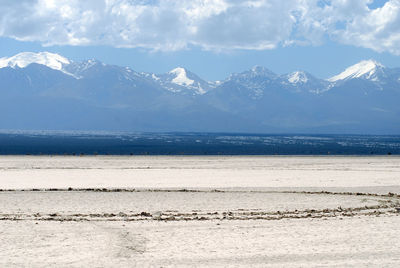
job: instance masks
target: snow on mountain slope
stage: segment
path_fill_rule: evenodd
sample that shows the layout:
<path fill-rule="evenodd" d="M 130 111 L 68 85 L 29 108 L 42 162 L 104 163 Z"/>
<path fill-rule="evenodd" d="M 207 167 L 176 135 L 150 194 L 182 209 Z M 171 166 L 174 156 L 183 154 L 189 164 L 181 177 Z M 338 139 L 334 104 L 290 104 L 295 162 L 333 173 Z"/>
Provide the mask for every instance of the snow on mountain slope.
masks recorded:
<path fill-rule="evenodd" d="M 227 91 L 231 91 L 231 89 L 235 89 L 239 91 L 246 96 L 247 96 L 254 100 L 257 100 L 262 98 L 264 94 L 264 90 L 270 87 L 271 85 L 279 76 L 274 73 L 268 69 L 264 67 L 256 65 L 250 69 L 240 73 L 234 73 L 230 75 L 227 79 L 222 82 L 220 86 L 221 86 L 230 90 Z"/>
<path fill-rule="evenodd" d="M 254 84 L 251 86 L 259 87 L 259 84 L 263 84 L 267 82 L 271 81 L 277 78 L 278 76 L 267 68 L 260 66 L 255 66 L 249 70 L 239 73 L 234 73 L 229 76 L 227 80 L 223 81 L 226 82 L 233 81 L 233 82 L 244 85 L 250 84 Z"/>
<path fill-rule="evenodd" d="M 378 75 L 385 67 L 381 64 L 380 63 L 373 60 L 365 60 L 347 68 L 346 70 L 341 73 L 328 79 L 328 81 L 333 82 L 355 78 L 364 78 L 373 81 L 377 81 L 379 80 Z"/>
<path fill-rule="evenodd" d="M 296 71 L 291 73 L 280 76 L 278 82 L 289 91 L 298 93 L 305 92 L 316 94 L 320 94 L 330 89 L 330 85 L 334 84 L 325 80 L 319 79 L 308 73 L 304 71 Z"/>
<path fill-rule="evenodd" d="M 386 68 L 381 64 L 373 60 L 365 60 L 347 68 L 341 73 L 326 80 L 319 79 L 304 71 L 296 71 L 288 74 L 278 75 L 268 69 L 261 66 L 256 66 L 244 72 L 231 74 L 227 79 L 215 82 L 206 81 L 182 67 L 178 67 L 164 74 L 139 73 L 127 67 L 106 64 L 94 59 L 77 62 L 73 62 L 62 56 L 48 52 L 23 52 L 14 56 L 0 58 L 0 69 L 7 67 L 17 69 L 24 68 L 34 63 L 59 71 L 78 79 L 97 79 L 108 82 L 115 81 L 119 85 L 126 83 L 133 87 L 150 88 L 160 88 L 170 92 L 185 95 L 203 95 L 217 87 L 235 88 L 243 92 L 239 94 L 248 95 L 255 99 L 260 99 L 266 90 L 281 88 L 287 89 L 291 92 L 308 92 L 321 94 L 329 90 L 334 89 L 352 79 L 360 79 L 371 84 L 371 88 L 398 88 L 400 81 L 400 68 L 396 69 Z"/>
<path fill-rule="evenodd" d="M 308 77 L 307 76 L 304 72 L 300 71 L 296 71 L 288 75 L 288 81 L 292 84 L 302 83 L 306 83 L 308 81 Z"/>
<path fill-rule="evenodd" d="M 57 54 L 46 52 L 33 53 L 31 52 L 24 52 L 8 58 L 6 57 L 0 58 L 0 68 L 10 67 L 13 68 L 24 68 L 29 65 L 33 63 L 44 65 L 52 69 L 58 70 L 62 70 L 64 66 L 70 64 L 70 62 L 68 59 Z"/>
<path fill-rule="evenodd" d="M 170 71 L 169 74 L 173 74 L 177 76 L 175 78 L 171 80 L 171 82 L 182 86 L 188 86 L 193 84 L 194 82 L 194 80 L 188 78 L 186 72 L 187 71 L 183 68 L 179 67 Z"/>
<path fill-rule="evenodd" d="M 94 59 L 88 59 L 90 60 L 83 61 L 79 63 L 75 64 L 74 63 L 71 67 L 73 66 L 76 72 L 83 72 L 91 68 L 97 64 L 101 64 L 100 62 Z M 104 67 L 104 64 L 103 65 Z"/>
<path fill-rule="evenodd" d="M 252 67 L 250 70 L 242 72 L 243 73 L 235 74 L 231 75 L 231 78 L 239 78 L 245 80 L 257 78 L 259 78 L 268 80 L 277 78 L 277 75 L 265 67 L 256 65 L 257 66 Z"/>
<path fill-rule="evenodd" d="M 72 74 L 75 78 L 80 79 L 92 71 L 95 72 L 99 72 L 101 67 L 106 67 L 107 65 L 95 59 L 90 59 L 79 62 L 72 62 L 68 65 L 63 66 L 63 68 L 61 71 Z M 120 68 L 123 69 L 123 67 Z"/>
<path fill-rule="evenodd" d="M 205 81 L 189 71 L 181 67 L 178 67 L 165 74 L 156 75 L 152 75 L 153 80 L 158 83 L 164 88 L 171 92 L 187 94 L 198 95 L 202 95 L 212 89 L 217 85 L 211 82 Z"/>

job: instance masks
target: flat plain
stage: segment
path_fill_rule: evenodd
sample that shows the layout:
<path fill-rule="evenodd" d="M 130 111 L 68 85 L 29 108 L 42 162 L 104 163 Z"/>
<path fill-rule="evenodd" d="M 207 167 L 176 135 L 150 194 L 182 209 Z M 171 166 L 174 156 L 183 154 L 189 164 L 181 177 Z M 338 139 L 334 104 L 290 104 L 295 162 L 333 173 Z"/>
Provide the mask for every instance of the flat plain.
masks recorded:
<path fill-rule="evenodd" d="M 0 162 L 0 233 L 2 240 L 0 247 L 0 265 L 10 267 L 77 267 L 216 266 L 226 267 L 255 266 L 263 267 L 336 266 L 396 266 L 400 264 L 400 197 L 400 157 L 394 156 L 367 157 L 353 156 L 142 156 L 1 156 Z"/>

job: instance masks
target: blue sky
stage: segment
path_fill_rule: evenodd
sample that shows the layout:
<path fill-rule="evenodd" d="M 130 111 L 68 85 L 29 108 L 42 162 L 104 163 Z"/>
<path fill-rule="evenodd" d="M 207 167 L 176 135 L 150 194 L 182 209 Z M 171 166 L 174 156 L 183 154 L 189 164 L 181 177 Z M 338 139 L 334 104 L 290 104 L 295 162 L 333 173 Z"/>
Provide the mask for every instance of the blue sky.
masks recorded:
<path fill-rule="evenodd" d="M 76 61 L 92 58 L 96 58 L 106 63 L 129 66 L 138 71 L 162 73 L 179 66 L 185 67 L 207 80 L 218 80 L 226 78 L 230 73 L 243 71 L 255 65 L 262 65 L 279 74 L 286 73 L 297 70 L 305 70 L 321 78 L 327 78 L 364 59 L 375 59 L 388 67 L 400 67 L 400 0 L 377 1 L 367 0 L 254 0 L 247 1 L 231 0 L 110 0 L 106 1 L 96 0 L 80 1 L 76 0 L 21 0 L 21 1 L 0 1 L 0 57 L 7 57 L 25 51 L 48 51 L 57 53 Z"/>

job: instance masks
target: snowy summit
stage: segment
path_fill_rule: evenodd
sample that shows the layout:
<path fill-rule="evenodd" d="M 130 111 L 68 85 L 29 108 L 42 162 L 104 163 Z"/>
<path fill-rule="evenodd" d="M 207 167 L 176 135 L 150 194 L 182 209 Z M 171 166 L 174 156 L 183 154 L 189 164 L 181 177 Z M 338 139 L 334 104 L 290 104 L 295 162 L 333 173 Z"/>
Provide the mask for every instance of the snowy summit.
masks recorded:
<path fill-rule="evenodd" d="M 332 82 L 336 82 L 336 81 L 349 79 L 356 78 L 363 78 L 370 79 L 374 81 L 377 80 L 376 74 L 378 70 L 384 68 L 384 66 L 378 62 L 377 62 L 373 60 L 365 60 L 347 68 L 346 70 L 341 73 L 328 79 L 328 81 Z"/>
<path fill-rule="evenodd" d="M 6 57 L 0 58 L 0 68 L 10 67 L 13 68 L 24 68 L 33 63 L 44 65 L 52 69 L 58 70 L 62 70 L 64 65 L 70 64 L 70 61 L 66 58 L 59 55 L 47 52 L 34 53 L 32 52 L 24 52 L 8 58 Z"/>
<path fill-rule="evenodd" d="M 288 75 L 288 81 L 293 84 L 302 83 L 306 83 L 308 80 L 307 76 L 304 72 L 298 71 L 297 71 Z"/>
<path fill-rule="evenodd" d="M 186 86 L 192 85 L 194 82 L 194 80 L 188 78 L 187 75 L 186 70 L 183 68 L 179 67 L 170 71 L 169 74 L 172 74 L 176 76 L 171 82 L 177 84 L 177 85 Z"/>

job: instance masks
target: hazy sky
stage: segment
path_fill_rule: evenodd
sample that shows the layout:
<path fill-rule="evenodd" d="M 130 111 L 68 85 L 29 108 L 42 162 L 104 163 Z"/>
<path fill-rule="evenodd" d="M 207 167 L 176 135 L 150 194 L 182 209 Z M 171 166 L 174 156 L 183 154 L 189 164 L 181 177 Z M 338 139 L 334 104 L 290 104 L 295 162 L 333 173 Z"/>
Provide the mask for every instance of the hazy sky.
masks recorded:
<path fill-rule="evenodd" d="M 0 0 L 0 57 L 13 55 L 23 51 L 51 51 L 75 60 L 95 58 L 107 63 L 129 66 L 138 71 L 146 71 L 160 73 L 165 72 L 177 66 L 185 67 L 206 79 L 212 80 L 223 79 L 230 73 L 242 71 L 256 65 L 262 65 L 280 74 L 298 70 L 305 70 L 321 78 L 326 78 L 361 60 L 373 58 L 390 67 L 400 67 L 400 0 L 248 0 L 45 0 Z"/>

